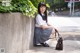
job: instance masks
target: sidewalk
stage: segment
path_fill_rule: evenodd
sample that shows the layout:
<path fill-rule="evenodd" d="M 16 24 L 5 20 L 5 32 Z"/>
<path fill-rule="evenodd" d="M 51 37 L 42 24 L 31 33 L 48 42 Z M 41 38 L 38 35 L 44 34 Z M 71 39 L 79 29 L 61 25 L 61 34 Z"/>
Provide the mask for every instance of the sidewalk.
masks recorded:
<path fill-rule="evenodd" d="M 51 40 L 48 42 L 51 47 L 46 47 L 48 48 L 44 47 L 35 47 L 30 50 L 28 50 L 24 53 L 80 53 L 80 35 L 73 35 L 75 36 L 69 35 L 65 35 L 64 37 L 63 35 L 64 43 L 63 41 L 64 45 L 63 43 L 64 46 L 62 51 L 55 50 L 56 40 Z"/>
<path fill-rule="evenodd" d="M 57 28 L 62 36 L 64 41 L 63 42 L 63 50 L 61 51 L 55 50 L 56 42 L 57 44 L 56 40 L 51 39 L 48 41 L 48 45 L 49 43 L 50 47 L 34 47 L 30 50 L 25 51 L 24 53 L 80 53 L 80 18 L 78 17 L 73 17 L 75 18 L 71 17 L 61 17 L 56 16 L 52 17 L 49 17 L 49 21 L 53 26 Z"/>
<path fill-rule="evenodd" d="M 80 17 L 65 17 L 53 16 L 49 16 L 48 20 L 51 25 L 52 25 L 60 31 L 75 32 L 78 31 L 80 32 Z"/>

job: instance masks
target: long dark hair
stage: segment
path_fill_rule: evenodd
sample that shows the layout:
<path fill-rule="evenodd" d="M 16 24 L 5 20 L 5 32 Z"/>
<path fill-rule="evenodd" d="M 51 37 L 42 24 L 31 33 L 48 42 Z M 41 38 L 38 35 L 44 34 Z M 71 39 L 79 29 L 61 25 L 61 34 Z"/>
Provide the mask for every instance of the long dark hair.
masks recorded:
<path fill-rule="evenodd" d="M 44 2 L 40 2 L 38 5 L 38 15 L 39 13 L 42 17 L 44 21 L 45 19 L 47 23 L 47 9 L 46 4 Z M 46 9 L 44 13 L 44 18 L 42 15 L 40 11 L 40 7 L 43 6 L 45 6 L 46 8 Z"/>

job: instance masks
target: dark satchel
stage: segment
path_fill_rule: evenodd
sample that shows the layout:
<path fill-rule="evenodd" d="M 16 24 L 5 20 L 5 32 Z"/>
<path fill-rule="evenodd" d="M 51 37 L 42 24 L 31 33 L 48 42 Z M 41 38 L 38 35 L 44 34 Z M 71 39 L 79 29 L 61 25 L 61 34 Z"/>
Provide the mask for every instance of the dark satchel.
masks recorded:
<path fill-rule="evenodd" d="M 56 43 L 56 48 L 54 49 L 59 50 L 63 50 L 63 39 L 59 33 L 57 31 L 58 36 L 57 45 Z"/>

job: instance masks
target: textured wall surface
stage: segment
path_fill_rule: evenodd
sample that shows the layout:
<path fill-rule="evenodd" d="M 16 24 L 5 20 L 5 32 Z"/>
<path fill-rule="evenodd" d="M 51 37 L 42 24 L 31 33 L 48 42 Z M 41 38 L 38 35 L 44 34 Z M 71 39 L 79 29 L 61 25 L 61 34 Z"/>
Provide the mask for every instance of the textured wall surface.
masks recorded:
<path fill-rule="evenodd" d="M 31 32 L 35 31 L 32 29 L 34 29 L 33 24 L 34 23 L 32 18 L 31 18 L 24 16 L 20 13 L 2 13 L 4 14 L 0 13 L 0 48 L 4 48 L 5 49 L 5 53 L 22 53 L 28 49 L 30 49 L 32 47 L 33 33 Z"/>

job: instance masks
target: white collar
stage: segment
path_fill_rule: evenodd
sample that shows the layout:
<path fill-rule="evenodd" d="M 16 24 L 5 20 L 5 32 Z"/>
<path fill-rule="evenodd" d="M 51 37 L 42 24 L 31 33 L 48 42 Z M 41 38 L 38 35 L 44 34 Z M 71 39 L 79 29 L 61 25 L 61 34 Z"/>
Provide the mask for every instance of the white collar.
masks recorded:
<path fill-rule="evenodd" d="M 42 14 L 43 17 L 45 14 Z"/>

